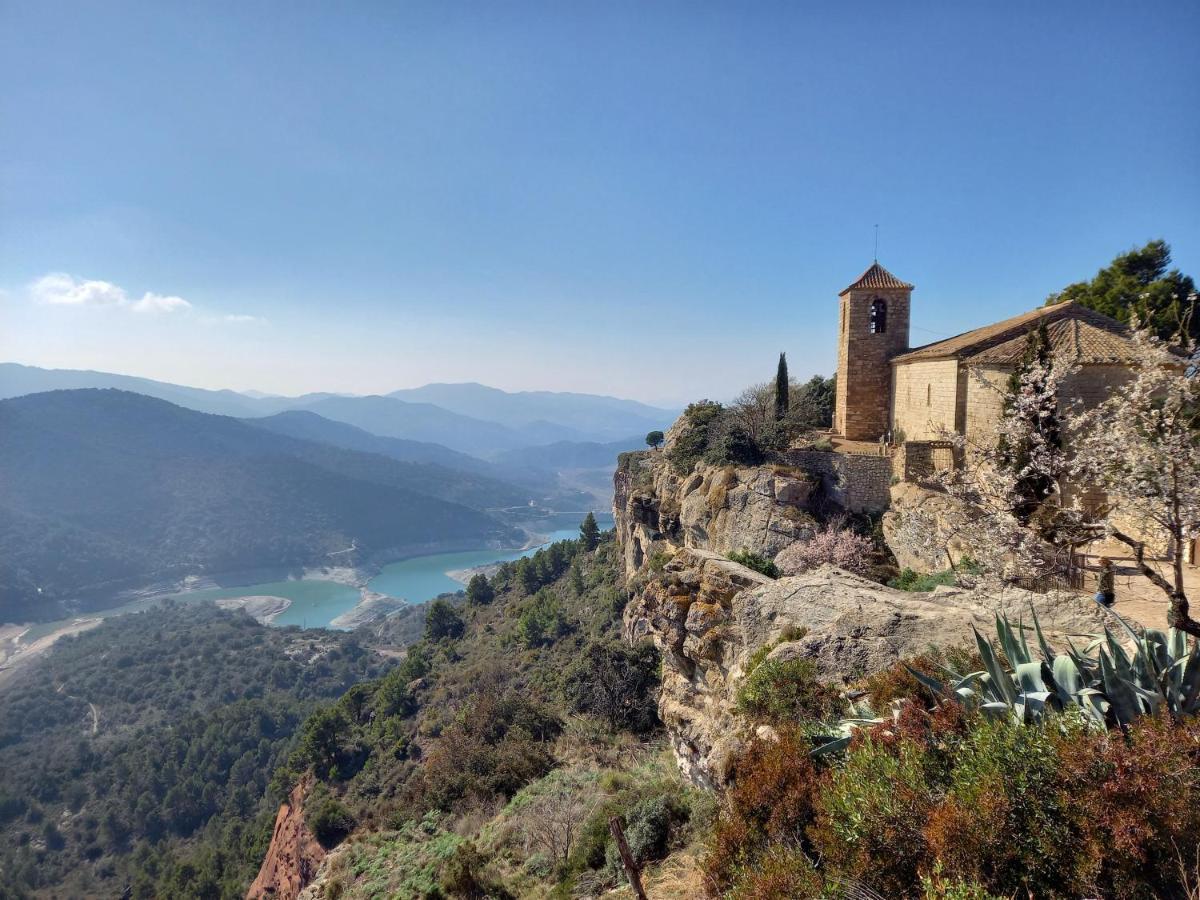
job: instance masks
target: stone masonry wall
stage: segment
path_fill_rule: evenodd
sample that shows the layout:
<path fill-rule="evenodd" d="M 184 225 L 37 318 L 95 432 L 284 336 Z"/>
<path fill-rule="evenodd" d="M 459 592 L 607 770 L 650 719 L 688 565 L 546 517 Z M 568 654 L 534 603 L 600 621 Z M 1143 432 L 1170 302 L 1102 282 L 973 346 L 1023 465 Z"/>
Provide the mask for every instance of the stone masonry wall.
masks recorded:
<path fill-rule="evenodd" d="M 840 298 L 839 357 L 836 389 L 834 431 L 852 440 L 877 440 L 889 426 L 889 403 L 892 373 L 889 359 L 908 348 L 910 291 L 903 289 L 846 291 Z M 886 330 L 879 334 L 871 334 L 871 304 L 877 297 L 887 303 Z"/>
<path fill-rule="evenodd" d="M 794 450 L 788 453 L 789 463 L 821 477 L 823 487 L 829 497 L 849 511 L 875 513 L 885 511 L 890 503 L 890 488 L 893 475 L 891 456 L 861 455 L 832 451 Z"/>
<path fill-rule="evenodd" d="M 941 431 L 954 432 L 956 423 L 958 367 L 957 360 L 949 359 L 896 364 L 893 368 L 892 405 L 892 428 L 898 440 L 902 430 L 904 439 L 915 441 L 937 440 L 941 435 Z"/>
<path fill-rule="evenodd" d="M 991 437 L 1002 414 L 1007 380 L 1012 371 L 1012 367 L 1002 366 L 974 367 L 974 374 L 964 371 L 963 376 L 967 383 L 965 419 L 967 437 L 974 444 Z M 1132 376 L 1128 367 L 1111 365 L 1086 365 L 1064 380 L 1060 393 L 1060 405 L 1065 408 L 1077 407 L 1091 408 L 1102 402 Z"/>

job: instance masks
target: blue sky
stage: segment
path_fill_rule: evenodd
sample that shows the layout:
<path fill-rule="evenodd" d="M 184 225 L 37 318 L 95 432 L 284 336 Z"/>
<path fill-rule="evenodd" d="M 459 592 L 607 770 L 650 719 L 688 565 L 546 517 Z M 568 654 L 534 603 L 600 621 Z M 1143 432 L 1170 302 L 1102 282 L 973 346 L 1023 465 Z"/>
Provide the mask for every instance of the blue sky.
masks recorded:
<path fill-rule="evenodd" d="M 836 293 L 870 264 L 876 222 L 881 263 L 914 283 L 914 345 L 1038 306 L 1048 292 L 1091 274 L 1118 252 L 1160 236 L 1172 243 L 1177 266 L 1200 277 L 1200 81 L 1195 72 L 1200 3 L 669 3 L 5 3 L 0 18 L 0 358 L 48 366 L 98 368 L 211 387 L 378 392 L 439 380 L 610 393 L 658 402 L 733 395 L 748 382 L 770 378 L 780 349 L 800 376 L 835 368 Z"/>

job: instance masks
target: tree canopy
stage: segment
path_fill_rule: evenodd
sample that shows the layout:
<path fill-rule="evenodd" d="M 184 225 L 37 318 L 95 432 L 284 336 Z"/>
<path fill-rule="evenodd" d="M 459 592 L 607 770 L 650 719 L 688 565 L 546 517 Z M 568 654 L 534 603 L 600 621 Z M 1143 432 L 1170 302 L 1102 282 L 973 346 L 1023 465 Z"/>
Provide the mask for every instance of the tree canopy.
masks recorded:
<path fill-rule="evenodd" d="M 1074 283 L 1048 297 L 1045 306 L 1072 301 L 1126 323 L 1135 316 L 1161 338 L 1169 340 L 1176 338 L 1182 331 L 1193 340 L 1200 340 L 1200 315 L 1197 310 L 1196 287 L 1192 278 L 1175 269 L 1170 269 L 1171 253 L 1169 245 L 1163 240 L 1153 240 L 1140 249 L 1134 249 L 1116 257 L 1110 265 L 1100 270 L 1090 281 Z"/>
<path fill-rule="evenodd" d="M 593 512 L 589 511 L 580 527 L 581 540 L 585 550 L 590 551 L 594 550 L 599 542 L 600 530 Z"/>

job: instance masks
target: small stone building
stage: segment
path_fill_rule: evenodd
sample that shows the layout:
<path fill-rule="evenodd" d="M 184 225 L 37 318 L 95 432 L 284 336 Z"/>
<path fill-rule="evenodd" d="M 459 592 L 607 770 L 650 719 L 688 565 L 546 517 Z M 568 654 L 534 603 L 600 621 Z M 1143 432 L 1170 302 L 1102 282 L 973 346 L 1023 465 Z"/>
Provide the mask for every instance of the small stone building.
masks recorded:
<path fill-rule="evenodd" d="M 951 433 L 986 441 L 1002 411 L 1004 384 L 1022 357 L 1028 332 L 1044 323 L 1053 351 L 1078 363 L 1078 370 L 1063 386 L 1063 400 L 1091 406 L 1101 401 L 1129 376 L 1135 352 L 1124 325 L 1111 318 L 1072 302 L 1039 308 L 1011 318 L 911 350 L 909 346 L 909 320 L 912 285 L 898 279 L 876 262 L 840 294 L 839 356 L 833 432 L 847 442 L 879 442 L 888 434 L 896 444 L 935 442 Z"/>

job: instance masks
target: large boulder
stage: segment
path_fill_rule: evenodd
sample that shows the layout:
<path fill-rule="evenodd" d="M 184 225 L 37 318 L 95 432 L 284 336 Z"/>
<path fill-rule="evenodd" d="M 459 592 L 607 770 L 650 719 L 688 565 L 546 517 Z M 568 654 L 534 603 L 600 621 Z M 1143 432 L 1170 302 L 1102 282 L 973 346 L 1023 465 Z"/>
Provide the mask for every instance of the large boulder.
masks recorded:
<path fill-rule="evenodd" d="M 889 509 L 884 513 L 881 524 L 886 543 L 895 556 L 899 566 L 919 572 L 943 571 L 949 567 L 948 554 L 956 563 L 970 552 L 965 542 L 952 539 L 948 547 L 923 552 L 912 546 L 913 542 L 906 540 L 903 533 L 906 517 L 916 517 L 916 521 L 939 528 L 948 523 L 961 521 L 963 517 L 960 502 L 941 491 L 933 490 L 911 482 L 899 482 L 891 487 Z"/>

